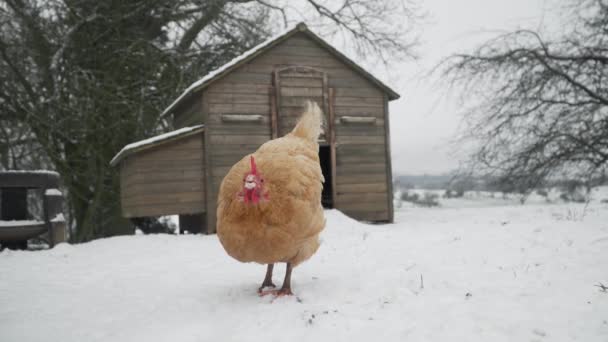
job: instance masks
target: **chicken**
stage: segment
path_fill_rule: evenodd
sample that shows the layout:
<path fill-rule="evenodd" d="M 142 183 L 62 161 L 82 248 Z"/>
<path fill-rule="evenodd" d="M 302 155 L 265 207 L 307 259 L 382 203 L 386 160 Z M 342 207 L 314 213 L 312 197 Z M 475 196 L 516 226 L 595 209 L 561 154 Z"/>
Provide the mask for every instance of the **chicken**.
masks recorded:
<path fill-rule="evenodd" d="M 316 103 L 307 102 L 305 110 L 294 129 L 283 137 L 266 142 L 255 153 L 246 156 L 232 167 L 222 181 L 218 195 L 217 218 L 217 234 L 221 243 L 228 254 L 240 262 L 254 262 L 267 265 L 267 273 L 259 290 L 259 294 L 292 295 L 291 284 L 291 275 L 292 269 L 312 256 L 319 248 L 319 235 L 326 225 L 321 200 L 323 178 L 318 155 L 319 146 L 317 140 L 321 131 L 321 122 L 322 112 Z M 272 281 L 274 263 L 286 263 L 286 273 L 281 289 L 277 291 L 263 291 L 267 287 L 275 287 Z"/>

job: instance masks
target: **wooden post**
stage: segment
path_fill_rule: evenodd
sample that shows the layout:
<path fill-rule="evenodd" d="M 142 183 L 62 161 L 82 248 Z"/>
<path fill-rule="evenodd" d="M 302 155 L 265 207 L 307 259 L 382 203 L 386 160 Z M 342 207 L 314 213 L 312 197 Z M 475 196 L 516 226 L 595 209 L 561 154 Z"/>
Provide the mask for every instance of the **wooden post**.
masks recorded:
<path fill-rule="evenodd" d="M 209 119 L 209 103 L 204 91 L 201 98 L 202 103 L 202 108 L 203 122 L 205 123 L 204 140 L 203 156 L 205 172 L 204 178 L 205 186 L 204 193 L 205 191 L 206 231 L 202 232 L 203 233 L 210 234 L 215 233 L 216 229 L 215 220 L 216 213 L 215 212 L 215 200 L 213 197 L 213 190 L 212 167 L 210 153 L 211 155 L 210 125 L 208 125 Z"/>
<path fill-rule="evenodd" d="M 271 123 L 271 139 L 276 139 L 278 136 L 278 117 L 277 110 L 278 106 L 277 97 L 281 95 L 277 93 L 281 92 L 280 91 L 277 86 L 273 86 L 269 88 L 270 93 Z M 273 80 L 277 77 L 275 76 Z"/>
<path fill-rule="evenodd" d="M 393 195 L 392 172 L 391 150 L 390 145 L 390 135 L 389 112 L 388 107 L 389 105 L 388 96 L 386 93 L 383 95 L 384 99 L 384 114 L 385 134 L 385 138 L 386 164 L 387 162 L 386 169 L 387 184 L 388 210 L 389 216 L 388 221 L 392 223 L 394 222 L 394 212 Z"/>
<path fill-rule="evenodd" d="M 335 123 L 334 104 L 335 96 L 335 92 L 334 88 L 328 88 L 328 126 L 329 136 L 327 137 L 329 141 L 330 147 L 331 170 L 332 202 L 334 209 L 336 206 L 337 197 L 336 166 L 336 144 Z M 324 86 L 326 83 L 326 76 L 324 79 Z"/>
<path fill-rule="evenodd" d="M 51 247 L 59 243 L 67 241 L 66 224 L 65 219 L 62 214 L 63 208 L 63 194 L 57 189 L 45 189 L 43 195 L 45 218 L 45 223 L 47 226 L 49 238 L 49 243 Z"/>
<path fill-rule="evenodd" d="M 275 95 L 271 97 L 271 113 L 272 135 L 272 139 L 278 138 L 279 134 L 279 117 L 278 112 L 280 107 L 281 101 L 280 103 L 281 96 L 280 92 L 281 88 L 279 75 L 279 71 L 275 70 L 273 73 L 273 91 L 274 89 L 273 95 Z"/>

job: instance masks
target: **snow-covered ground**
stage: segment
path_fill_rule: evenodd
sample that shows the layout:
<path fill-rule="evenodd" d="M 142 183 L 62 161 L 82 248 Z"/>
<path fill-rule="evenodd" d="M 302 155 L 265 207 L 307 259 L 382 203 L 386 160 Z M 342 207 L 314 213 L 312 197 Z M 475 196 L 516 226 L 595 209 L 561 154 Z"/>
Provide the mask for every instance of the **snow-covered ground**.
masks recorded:
<path fill-rule="evenodd" d="M 438 208 L 401 208 L 396 215 L 396 223 L 391 225 L 368 225 L 351 220 L 337 211 L 327 211 L 327 225 L 320 250 L 312 259 L 293 271 L 293 289 L 297 296 L 283 298 L 257 297 L 256 290 L 264 275 L 264 266 L 238 263 L 226 255 L 215 236 L 141 235 L 103 239 L 80 245 L 63 244 L 46 251 L 5 251 L 0 253 L 0 341 L 366 341 L 608 341 L 608 294 L 595 285 L 602 283 L 608 286 L 608 205 L 595 200 L 588 204 L 553 204 L 535 203 L 524 206 L 512 203 L 486 205 L 479 199 L 478 205 L 446 206 Z M 281 284 L 284 269 L 282 265 L 275 269 L 275 283 Z"/>

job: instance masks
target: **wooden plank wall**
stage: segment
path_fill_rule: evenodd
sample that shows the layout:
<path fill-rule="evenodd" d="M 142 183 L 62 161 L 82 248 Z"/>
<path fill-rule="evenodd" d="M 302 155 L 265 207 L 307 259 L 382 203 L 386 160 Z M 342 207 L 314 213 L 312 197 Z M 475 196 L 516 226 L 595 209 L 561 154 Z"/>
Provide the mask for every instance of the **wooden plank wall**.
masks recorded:
<path fill-rule="evenodd" d="M 335 103 L 337 152 L 337 196 L 334 206 L 352 217 L 360 220 L 381 221 L 389 220 L 387 171 L 384 119 L 384 94 L 379 89 L 303 34 L 297 34 L 206 88 L 203 95 L 209 102 L 206 126 L 208 130 L 212 181 L 210 198 L 217 199 L 219 184 L 231 166 L 245 155 L 254 151 L 263 143 L 271 138 L 270 95 L 272 88 L 272 72 L 277 68 L 292 65 L 309 66 L 328 73 L 328 86 L 335 91 Z M 221 114 L 241 114 L 262 115 L 263 119 L 256 123 L 222 123 Z M 375 124 L 342 124 L 340 116 L 371 116 L 376 118 Z M 305 90 L 289 87 L 284 90 L 292 95 Z M 208 209 L 210 213 L 216 211 L 216 201 L 212 201 Z M 215 222 L 213 218 L 208 223 L 214 226 Z M 316 92 L 310 96 L 319 96 Z"/>
<path fill-rule="evenodd" d="M 137 217 L 201 213 L 205 211 L 204 201 L 205 191 L 204 187 L 203 140 L 203 132 L 171 142 L 131 155 L 121 162 L 121 201 L 124 217 Z"/>
<path fill-rule="evenodd" d="M 177 108 L 176 107 L 175 113 L 173 116 L 173 125 L 175 129 L 197 125 L 203 123 L 202 111 L 201 104 L 201 96 L 191 96 L 191 98 Z"/>

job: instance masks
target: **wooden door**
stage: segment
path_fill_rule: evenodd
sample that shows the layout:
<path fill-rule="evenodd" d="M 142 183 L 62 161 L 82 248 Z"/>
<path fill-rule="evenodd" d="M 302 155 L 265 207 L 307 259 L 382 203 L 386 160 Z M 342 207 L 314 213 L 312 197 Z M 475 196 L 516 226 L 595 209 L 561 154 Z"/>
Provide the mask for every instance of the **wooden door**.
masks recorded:
<path fill-rule="evenodd" d="M 329 147 L 330 165 L 323 165 L 322 169 L 327 170 L 332 173 L 326 177 L 330 182 L 331 198 L 323 198 L 324 203 L 331 203 L 331 208 L 336 198 L 336 162 L 335 139 L 333 112 L 333 89 L 328 88 L 327 74 L 317 69 L 303 66 L 291 66 L 274 70 L 273 75 L 273 89 L 271 103 L 272 117 L 271 115 L 272 139 L 283 136 L 292 130 L 301 114 L 307 100 L 316 101 L 323 111 L 323 130 L 319 138 L 319 145 Z"/>
<path fill-rule="evenodd" d="M 275 92 L 276 108 L 273 123 L 277 124 L 273 128 L 273 136 L 275 133 L 279 137 L 289 133 L 295 125 L 307 100 L 315 101 L 320 106 L 324 113 L 324 130 L 319 139 L 320 144 L 327 143 L 327 128 L 328 98 L 327 75 L 323 72 L 309 67 L 295 66 L 291 66 L 275 70 L 273 74 L 273 80 Z"/>

